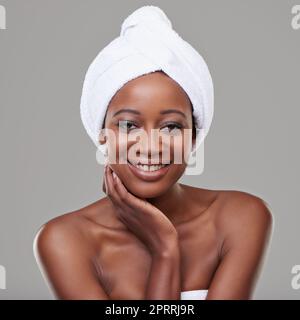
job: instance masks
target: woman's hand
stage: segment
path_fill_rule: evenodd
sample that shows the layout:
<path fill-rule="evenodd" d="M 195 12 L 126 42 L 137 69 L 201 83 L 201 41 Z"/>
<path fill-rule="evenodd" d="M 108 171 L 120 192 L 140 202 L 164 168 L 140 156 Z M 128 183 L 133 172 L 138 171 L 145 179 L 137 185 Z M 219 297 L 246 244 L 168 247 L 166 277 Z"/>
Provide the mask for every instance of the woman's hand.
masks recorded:
<path fill-rule="evenodd" d="M 105 165 L 103 191 L 105 192 L 115 208 L 117 216 L 127 227 L 130 231 L 142 241 L 150 251 L 150 253 L 156 255 L 167 254 L 178 246 L 177 232 L 174 226 L 168 218 L 158 209 L 144 199 L 140 199 L 129 192 L 127 190 L 119 178 L 108 165 Z"/>

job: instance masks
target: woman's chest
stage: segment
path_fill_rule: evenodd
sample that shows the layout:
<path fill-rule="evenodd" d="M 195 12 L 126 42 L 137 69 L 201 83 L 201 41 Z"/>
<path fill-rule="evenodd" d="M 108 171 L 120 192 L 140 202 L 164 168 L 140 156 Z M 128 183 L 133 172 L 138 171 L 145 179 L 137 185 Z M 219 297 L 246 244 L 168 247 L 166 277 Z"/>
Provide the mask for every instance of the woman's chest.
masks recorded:
<path fill-rule="evenodd" d="M 100 279 L 111 299 L 144 299 L 147 283 L 151 274 L 151 266 L 152 258 L 147 249 L 133 234 L 111 232 L 102 239 L 102 245 L 97 258 L 101 270 Z M 178 244 L 180 252 L 180 261 L 181 291 L 185 291 L 201 289 L 207 289 L 219 262 L 219 256 L 220 240 L 213 224 L 202 221 L 201 224 L 194 223 L 192 227 L 186 226 L 178 228 L 179 240 Z"/>

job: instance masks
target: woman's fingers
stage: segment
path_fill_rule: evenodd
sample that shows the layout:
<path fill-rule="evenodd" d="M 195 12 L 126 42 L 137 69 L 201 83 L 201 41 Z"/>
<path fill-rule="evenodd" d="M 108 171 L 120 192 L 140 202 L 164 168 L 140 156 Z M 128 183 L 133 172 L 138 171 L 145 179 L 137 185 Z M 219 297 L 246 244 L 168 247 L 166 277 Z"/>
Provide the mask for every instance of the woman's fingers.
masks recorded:
<path fill-rule="evenodd" d="M 116 182 L 115 187 L 118 193 L 121 200 L 125 202 L 126 202 L 127 199 L 129 195 L 129 193 L 118 176 L 116 174 L 114 178 Z M 116 173 L 112 173 L 114 174 Z"/>
<path fill-rule="evenodd" d="M 108 165 L 105 168 L 105 174 L 106 192 L 107 196 L 112 200 L 114 204 L 121 205 L 121 200 L 115 190 L 114 186 L 114 182 L 110 173 L 110 169 Z"/>
<path fill-rule="evenodd" d="M 107 189 L 108 191 L 107 184 L 106 173 L 107 169 L 107 165 L 106 164 L 104 168 L 103 179 L 103 189 L 106 194 L 107 194 Z"/>
<path fill-rule="evenodd" d="M 116 185 L 117 183 L 116 179 L 113 178 L 112 173 L 113 172 L 111 168 L 108 166 L 107 166 L 105 174 L 106 182 L 106 188 L 108 197 L 112 200 L 112 202 L 118 206 L 120 208 L 124 210 L 128 210 L 129 209 L 128 207 L 120 197 L 116 189 Z"/>
<path fill-rule="evenodd" d="M 103 175 L 102 188 L 102 190 L 105 194 L 106 192 L 105 177 L 105 169 Z"/>
<path fill-rule="evenodd" d="M 127 190 L 122 182 L 119 177 L 113 172 L 113 176 L 115 174 L 115 178 L 116 184 L 114 185 L 116 190 L 118 193 L 119 197 L 123 203 L 124 203 L 129 207 L 132 209 L 141 209 L 141 206 L 143 206 L 145 201 L 138 198 L 129 192 Z"/>
<path fill-rule="evenodd" d="M 135 196 L 129 192 L 127 190 L 120 179 L 113 171 L 108 165 L 105 173 L 106 181 L 106 185 L 107 195 L 116 206 L 118 212 L 118 216 L 124 218 L 129 223 L 133 219 L 139 221 L 141 217 L 139 217 L 141 212 L 145 212 L 145 209 L 154 210 L 154 211 L 158 210 L 146 201 Z M 113 177 L 115 174 L 115 178 Z"/>

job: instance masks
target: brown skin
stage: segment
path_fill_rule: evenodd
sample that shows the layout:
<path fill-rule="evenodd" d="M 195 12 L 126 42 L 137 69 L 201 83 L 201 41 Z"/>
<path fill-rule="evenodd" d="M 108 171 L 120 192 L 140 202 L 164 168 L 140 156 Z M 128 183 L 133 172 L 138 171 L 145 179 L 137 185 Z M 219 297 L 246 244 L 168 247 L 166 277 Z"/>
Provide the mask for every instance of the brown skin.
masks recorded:
<path fill-rule="evenodd" d="M 150 182 L 136 177 L 130 170 L 127 164 L 108 164 L 104 174 L 104 189 L 107 196 L 79 210 L 56 217 L 42 226 L 36 235 L 34 245 L 35 255 L 41 270 L 51 289 L 58 299 L 180 299 L 180 291 L 209 289 L 207 299 L 251 299 L 267 250 L 272 230 L 273 220 L 272 215 L 265 202 L 260 198 L 242 191 L 212 190 L 189 186 L 177 182 L 186 169 L 186 163 L 178 164 L 171 164 L 168 173 L 158 180 Z M 134 121 L 134 128 L 142 128 L 149 133 L 152 128 L 166 129 L 170 122 L 179 122 L 183 128 L 193 128 L 191 105 L 187 95 L 177 83 L 161 72 L 155 72 L 130 81 L 118 91 L 111 101 L 105 119 L 105 127 L 118 132 L 118 121 L 123 120 Z M 186 119 L 177 113 L 159 114 L 169 108 L 180 110 L 186 114 Z M 129 107 L 141 113 L 138 115 L 126 112 L 113 116 L 115 112 Z M 184 146 L 173 143 L 170 148 L 172 152 Z M 155 151 L 161 155 L 162 146 Z M 119 179 L 113 179 L 113 170 Z M 113 148 L 109 143 L 109 154 Z M 117 145 L 124 142 L 116 140 Z M 149 153 L 143 150 L 145 156 Z"/>

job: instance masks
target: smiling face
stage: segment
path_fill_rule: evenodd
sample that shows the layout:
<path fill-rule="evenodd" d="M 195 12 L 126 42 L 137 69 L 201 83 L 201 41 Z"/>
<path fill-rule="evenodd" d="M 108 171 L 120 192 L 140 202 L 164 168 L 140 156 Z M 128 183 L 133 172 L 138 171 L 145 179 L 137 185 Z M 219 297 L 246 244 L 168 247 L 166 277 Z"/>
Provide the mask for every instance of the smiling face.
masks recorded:
<path fill-rule="evenodd" d="M 192 105 L 185 91 L 172 79 L 164 73 L 159 71 L 141 76 L 128 82 L 114 95 L 107 109 L 103 128 L 109 129 L 114 135 L 116 139 L 112 139 L 107 136 L 108 154 L 110 166 L 119 177 L 127 189 L 136 196 L 143 198 L 152 198 L 164 194 L 184 173 L 190 149 L 195 141 L 195 130 L 192 112 Z M 144 165 L 148 163 L 157 165 Z M 110 159 L 116 159 L 115 163 Z"/>

